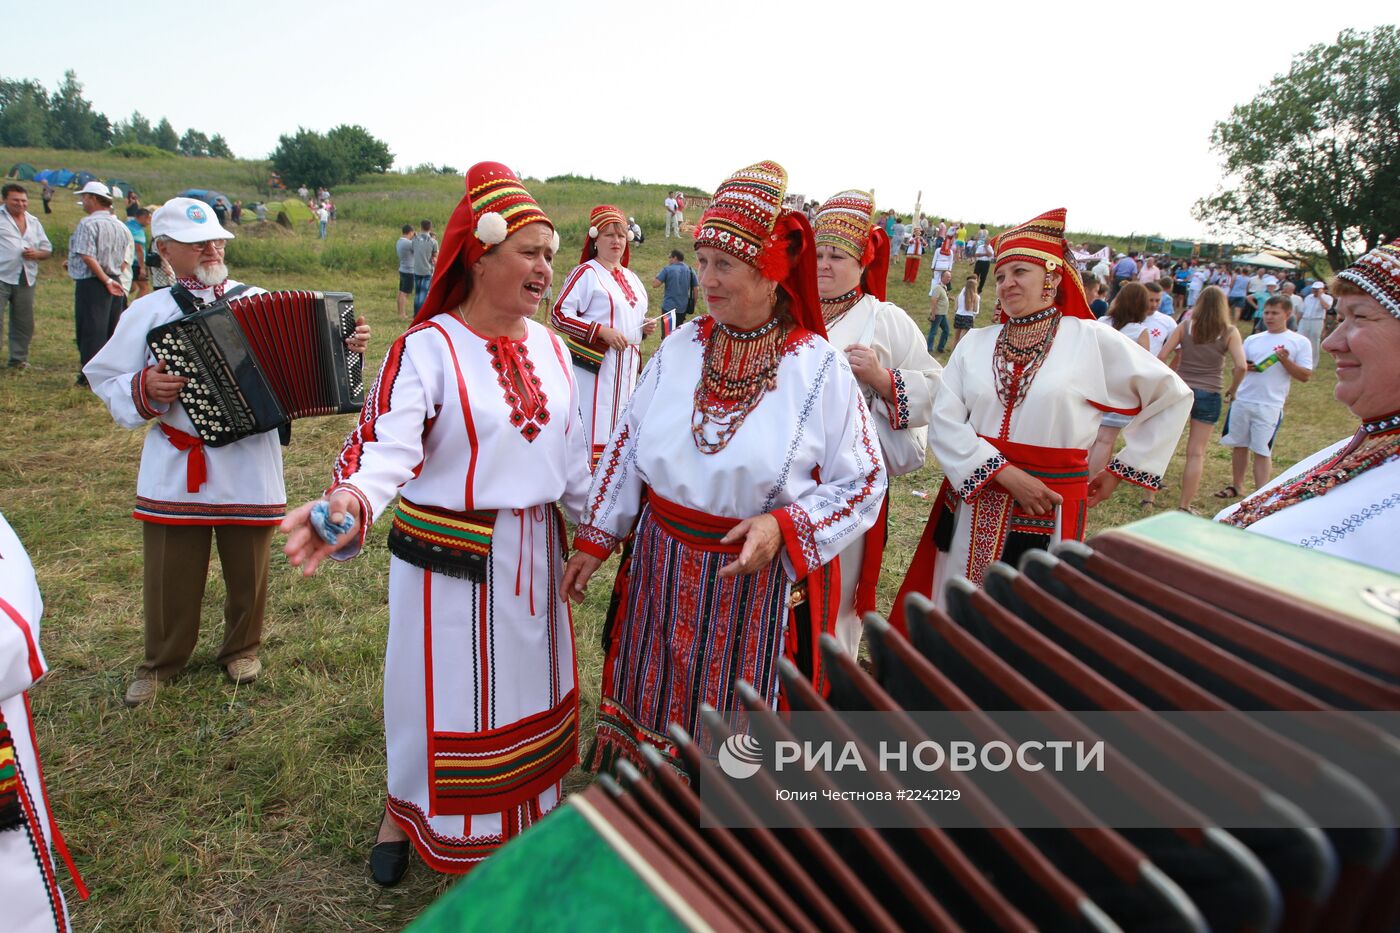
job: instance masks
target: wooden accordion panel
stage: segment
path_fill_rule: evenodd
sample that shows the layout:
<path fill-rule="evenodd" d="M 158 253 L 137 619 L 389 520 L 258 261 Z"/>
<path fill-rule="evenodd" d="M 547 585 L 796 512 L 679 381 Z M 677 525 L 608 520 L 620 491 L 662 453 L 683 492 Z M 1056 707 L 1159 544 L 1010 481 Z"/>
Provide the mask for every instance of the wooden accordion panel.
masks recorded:
<path fill-rule="evenodd" d="M 348 350 L 344 343 L 356 328 L 352 294 L 339 292 L 281 291 L 262 293 L 219 302 L 149 331 L 146 342 L 157 359 L 165 362 L 168 371 L 189 378 L 179 397 L 204 444 L 215 448 L 284 425 L 295 419 L 360 411 L 364 401 L 363 355 Z"/>

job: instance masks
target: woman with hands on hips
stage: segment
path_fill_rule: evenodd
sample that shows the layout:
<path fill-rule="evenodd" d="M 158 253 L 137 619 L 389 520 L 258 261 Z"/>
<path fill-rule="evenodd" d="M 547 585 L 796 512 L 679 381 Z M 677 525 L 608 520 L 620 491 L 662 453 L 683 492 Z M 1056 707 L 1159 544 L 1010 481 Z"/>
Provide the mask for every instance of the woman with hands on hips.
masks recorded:
<path fill-rule="evenodd" d="M 902 628 L 904 595 L 916 591 L 942 604 L 945 580 L 959 575 L 980 587 L 986 567 L 998 560 L 1014 564 L 1025 550 L 1083 536 L 1087 509 L 1108 498 L 1122 479 L 1152 490 L 1158 488 L 1190 409 L 1191 391 L 1169 368 L 1118 332 L 1093 320 L 1064 235 L 1066 211 L 1057 208 L 997 237 L 995 275 L 1000 324 L 972 330 L 947 363 L 930 424 L 930 446 L 946 474 L 892 614 L 892 623 Z M 1137 416 L 1123 432 L 1126 447 L 1095 477 L 1088 476 L 1087 453 L 1105 411 Z"/>

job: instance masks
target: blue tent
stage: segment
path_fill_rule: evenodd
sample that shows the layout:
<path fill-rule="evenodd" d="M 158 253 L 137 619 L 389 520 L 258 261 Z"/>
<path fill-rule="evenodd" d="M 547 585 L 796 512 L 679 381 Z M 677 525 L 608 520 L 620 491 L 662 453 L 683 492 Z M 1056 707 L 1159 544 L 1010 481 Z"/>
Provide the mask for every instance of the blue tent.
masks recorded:
<path fill-rule="evenodd" d="M 84 171 L 80 171 L 74 180 L 75 187 L 81 188 L 91 181 L 98 180 L 96 176 L 91 173 Z"/>
<path fill-rule="evenodd" d="M 41 183 L 49 180 L 54 170 L 47 169 L 36 172 L 33 176 L 33 180 Z"/>
<path fill-rule="evenodd" d="M 56 170 L 51 170 L 47 180 L 52 186 L 59 187 L 67 187 L 74 178 L 74 173 L 65 169 L 58 169 Z"/>
<path fill-rule="evenodd" d="M 225 195 L 219 192 L 207 189 L 198 189 L 190 188 L 178 193 L 177 197 L 186 197 L 201 200 L 213 207 L 218 207 L 225 211 L 230 211 L 232 207 L 232 201 Z"/>

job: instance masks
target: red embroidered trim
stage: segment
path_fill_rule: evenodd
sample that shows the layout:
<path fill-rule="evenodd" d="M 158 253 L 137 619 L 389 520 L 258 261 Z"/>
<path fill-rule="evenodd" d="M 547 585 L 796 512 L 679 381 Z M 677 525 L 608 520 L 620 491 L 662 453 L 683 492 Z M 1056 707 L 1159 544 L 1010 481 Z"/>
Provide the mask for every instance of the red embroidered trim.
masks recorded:
<path fill-rule="evenodd" d="M 821 565 L 821 558 L 815 542 L 815 528 L 808 513 L 794 502 L 771 513 L 778 522 L 782 535 L 785 551 L 792 565 L 796 579 L 802 580 Z"/>
<path fill-rule="evenodd" d="M 146 371 L 144 367 L 133 376 L 131 387 L 132 399 L 138 414 L 145 419 L 158 418 L 160 413 L 151 407 L 147 400 L 145 389 L 145 375 Z"/>
<path fill-rule="evenodd" d="M 612 277 L 622 291 L 624 296 L 631 306 L 635 307 L 637 303 L 637 297 L 635 292 L 632 288 L 625 275 L 623 270 L 620 266 L 611 270 Z"/>
<path fill-rule="evenodd" d="M 497 374 L 498 384 L 504 391 L 504 397 L 511 409 L 509 422 L 520 431 L 527 441 L 533 442 L 549 422 L 548 399 L 542 389 L 542 380 L 535 373 L 534 363 L 529 359 L 526 341 L 516 341 L 506 337 L 496 337 L 487 341 L 486 347 L 491 356 L 493 369 Z"/>

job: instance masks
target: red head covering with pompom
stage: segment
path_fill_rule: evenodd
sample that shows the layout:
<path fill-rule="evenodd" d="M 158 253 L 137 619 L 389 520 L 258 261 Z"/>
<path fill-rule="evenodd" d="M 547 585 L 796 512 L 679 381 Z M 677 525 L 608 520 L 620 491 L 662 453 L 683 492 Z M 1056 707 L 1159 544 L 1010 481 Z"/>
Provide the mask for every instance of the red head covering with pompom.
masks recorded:
<path fill-rule="evenodd" d="M 630 243 L 632 236 L 629 226 L 625 217 L 617 207 L 610 205 L 599 205 L 591 211 L 589 220 L 590 226 L 586 235 L 579 261 L 580 265 L 595 257 L 595 247 L 597 235 L 608 224 L 617 223 L 622 226 L 628 242 L 624 249 L 620 264 L 624 267 L 630 267 Z"/>
<path fill-rule="evenodd" d="M 414 325 L 421 324 L 437 314 L 454 309 L 464 301 L 468 292 L 468 271 L 486 252 L 526 225 L 533 223 L 545 223 L 553 230 L 554 226 L 514 173 L 505 165 L 495 162 L 479 162 L 466 173 L 466 192 L 448 221 L 429 293 L 413 321 Z"/>

